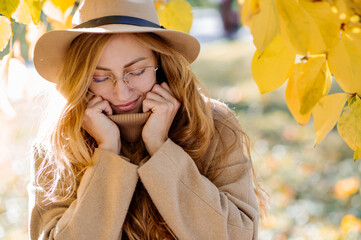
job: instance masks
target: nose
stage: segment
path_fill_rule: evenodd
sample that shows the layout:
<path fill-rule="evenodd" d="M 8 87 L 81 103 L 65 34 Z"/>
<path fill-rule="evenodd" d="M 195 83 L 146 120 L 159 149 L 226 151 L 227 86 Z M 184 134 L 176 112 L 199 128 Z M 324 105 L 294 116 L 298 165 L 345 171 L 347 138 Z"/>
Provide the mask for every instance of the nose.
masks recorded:
<path fill-rule="evenodd" d="M 114 90 L 113 94 L 115 95 L 116 99 L 117 99 L 122 102 L 125 101 L 125 102 L 130 99 L 133 93 L 132 89 L 120 78 L 121 79 L 116 80 L 115 87 L 114 85 Z"/>

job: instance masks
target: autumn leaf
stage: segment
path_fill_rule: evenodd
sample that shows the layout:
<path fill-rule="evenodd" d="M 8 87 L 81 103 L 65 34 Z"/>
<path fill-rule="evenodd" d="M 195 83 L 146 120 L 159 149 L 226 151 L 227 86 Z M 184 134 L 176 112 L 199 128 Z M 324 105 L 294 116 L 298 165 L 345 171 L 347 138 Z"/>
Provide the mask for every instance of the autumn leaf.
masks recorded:
<path fill-rule="evenodd" d="M 289 109 L 292 115 L 297 122 L 301 125 L 306 125 L 308 122 L 311 116 L 311 111 L 307 113 L 303 114 L 300 113 L 300 108 L 301 106 L 298 94 L 298 90 L 292 73 L 289 78 L 288 83 L 286 89 L 286 102 Z M 294 67 L 297 68 L 297 65 Z"/>
<path fill-rule="evenodd" d="M 41 11 L 41 4 L 40 0 L 20 0 L 20 3 L 16 11 L 12 14 L 12 19 L 13 17 L 15 21 L 19 23 L 28 24 L 32 21 L 36 24 L 40 23 L 39 22 Z"/>
<path fill-rule="evenodd" d="M 254 16 L 259 13 L 260 9 L 260 0 L 246 0 L 242 3 L 242 10 L 240 15 L 242 24 L 249 27 L 251 26 L 251 21 Z"/>
<path fill-rule="evenodd" d="M 341 199 L 345 199 L 354 194 L 357 192 L 360 186 L 360 182 L 359 182 L 358 178 L 354 177 L 350 177 L 350 178 L 339 180 L 341 181 L 338 181 L 335 187 L 335 194 L 337 198 Z"/>
<path fill-rule="evenodd" d="M 361 159 L 361 147 L 358 147 L 354 152 L 354 153 L 353 157 L 354 161 Z"/>
<path fill-rule="evenodd" d="M 10 20 L 6 17 L 4 16 L 0 16 L 0 51 L 2 51 L 7 45 L 12 34 L 11 24 Z"/>
<path fill-rule="evenodd" d="M 30 14 L 32 18 L 34 24 L 38 24 L 40 18 L 42 5 L 41 4 L 42 0 L 25 0 L 30 9 Z"/>
<path fill-rule="evenodd" d="M 282 39 L 279 33 L 274 39 L 267 47 L 262 54 L 257 50 L 253 56 L 252 65 L 252 74 L 255 81 L 261 93 L 265 93 L 276 89 L 282 85 L 286 80 L 289 72 L 295 60 L 295 54 L 285 47 Z"/>
<path fill-rule="evenodd" d="M 275 0 L 277 8 L 280 18 L 280 31 L 283 38 L 286 44 L 298 54 L 305 55 L 309 52 L 316 54 L 322 53 L 326 51 L 326 47 L 319 30 L 315 22 L 312 18 L 302 6 L 295 0 Z"/>
<path fill-rule="evenodd" d="M 342 235 L 346 235 L 351 232 L 360 233 L 361 233 L 361 220 L 358 219 L 354 216 L 350 214 L 349 214 L 345 216 L 344 216 L 341 222 L 340 231 Z"/>
<path fill-rule="evenodd" d="M 300 107 L 299 112 L 303 114 L 309 113 L 315 105 L 321 98 L 327 94 L 331 85 L 331 75 L 326 64 L 326 60 L 324 55 L 320 55 L 318 56 L 314 56 L 309 58 L 307 62 L 303 62 L 296 65 L 293 72 L 292 76 L 295 81 L 295 85 L 297 89 L 300 103 Z"/>
<path fill-rule="evenodd" d="M 349 0 L 334 0 L 334 5 L 336 9 L 339 19 L 343 21 L 344 22 L 348 22 L 349 19 L 351 15 L 353 15 L 352 11 L 349 4 Z"/>
<path fill-rule="evenodd" d="M 361 101 L 360 99 L 357 95 L 353 97 L 354 100 L 349 101 L 348 105 L 344 110 L 338 122 L 337 128 L 339 133 L 344 140 L 345 140 L 349 147 L 355 151 L 359 148 L 361 148 L 361 123 L 360 119 L 361 113 Z"/>
<path fill-rule="evenodd" d="M 168 29 L 172 30 L 181 31 L 189 34 L 192 24 L 193 16 L 191 11 L 192 11 L 191 5 L 185 0 L 171 0 L 166 4 L 157 4 L 156 7 L 157 14 L 161 25 Z"/>
<path fill-rule="evenodd" d="M 59 9 L 60 9 L 62 13 L 64 13 L 71 7 L 73 7 L 76 1 L 77 0 L 50 0 L 54 5 L 55 6 Z"/>
<path fill-rule="evenodd" d="M 348 95 L 345 93 L 338 93 L 330 95 L 324 97 L 317 103 L 312 111 L 314 123 L 315 133 L 315 138 L 316 138 L 314 147 L 318 145 L 328 133 L 328 132 L 332 130 L 339 118 L 346 102 Z"/>
<path fill-rule="evenodd" d="M 52 30 L 61 30 L 71 28 L 72 20 L 72 14 L 71 16 L 72 8 L 68 8 L 65 12 L 63 12 L 50 1 L 46 1 L 43 6 L 43 10 L 44 12 L 47 17 L 47 21 L 51 24 L 52 28 Z"/>
<path fill-rule="evenodd" d="M 337 82 L 344 91 L 348 93 L 356 93 L 361 95 L 361 40 L 354 37 L 355 35 L 344 33 L 342 36 L 330 51 L 328 56 L 329 60 L 329 64 L 332 74 L 334 75 Z"/>
<path fill-rule="evenodd" d="M 327 2 L 323 1 L 318 1 L 300 0 L 301 6 L 308 12 L 315 22 L 327 47 L 328 48 L 332 47 L 336 42 L 339 36 L 340 32 L 341 22 L 336 13 L 332 9 L 331 5 Z"/>
<path fill-rule="evenodd" d="M 11 16 L 16 10 L 20 2 L 20 0 L 0 0 L 0 14 L 1 14 L 9 18 L 11 18 Z"/>
<path fill-rule="evenodd" d="M 24 0 L 20 0 L 20 3 L 16 11 L 12 14 L 12 18 L 17 22 L 19 23 L 26 24 L 30 23 L 32 20 L 29 6 L 27 4 Z"/>
<path fill-rule="evenodd" d="M 274 0 L 260 0 L 259 4 L 260 8 L 259 13 L 254 16 L 251 21 L 251 25 L 250 29 L 253 37 L 253 42 L 257 49 L 262 53 L 267 46 L 271 43 L 274 38 L 280 31 L 278 15 Z"/>

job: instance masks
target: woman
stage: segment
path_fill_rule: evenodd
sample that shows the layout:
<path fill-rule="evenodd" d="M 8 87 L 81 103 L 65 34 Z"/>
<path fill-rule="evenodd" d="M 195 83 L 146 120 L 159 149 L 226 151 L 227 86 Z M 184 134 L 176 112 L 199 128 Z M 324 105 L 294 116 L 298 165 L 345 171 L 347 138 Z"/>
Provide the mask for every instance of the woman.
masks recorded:
<path fill-rule="evenodd" d="M 249 155 L 248 141 L 233 113 L 223 104 L 203 96 L 199 91 L 200 83 L 192 73 L 189 64 L 194 61 L 199 52 L 199 43 L 188 34 L 167 30 L 159 26 L 152 1 L 130 0 L 87 0 L 81 3 L 78 13 L 81 24 L 70 30 L 49 32 L 38 41 L 35 51 L 34 61 L 37 71 L 46 79 L 56 83 L 57 89 L 67 101 L 56 124 L 46 137 L 41 138 L 34 146 L 33 182 L 29 185 L 30 207 L 30 220 L 29 229 L 30 239 L 257 239 L 259 212 L 265 210 L 264 192 L 257 182 Z"/>

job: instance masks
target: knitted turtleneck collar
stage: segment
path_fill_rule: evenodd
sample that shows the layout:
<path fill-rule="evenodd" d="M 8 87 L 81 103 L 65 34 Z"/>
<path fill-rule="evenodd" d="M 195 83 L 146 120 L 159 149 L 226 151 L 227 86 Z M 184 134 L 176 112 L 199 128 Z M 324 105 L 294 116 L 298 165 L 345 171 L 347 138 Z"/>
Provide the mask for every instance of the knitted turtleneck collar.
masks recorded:
<path fill-rule="evenodd" d="M 125 140 L 130 143 L 137 142 L 141 137 L 142 130 L 151 113 L 152 112 L 148 112 L 144 113 L 121 114 L 113 115 L 109 116 L 110 119 L 117 124 L 120 130 L 121 136 L 121 138 Z"/>

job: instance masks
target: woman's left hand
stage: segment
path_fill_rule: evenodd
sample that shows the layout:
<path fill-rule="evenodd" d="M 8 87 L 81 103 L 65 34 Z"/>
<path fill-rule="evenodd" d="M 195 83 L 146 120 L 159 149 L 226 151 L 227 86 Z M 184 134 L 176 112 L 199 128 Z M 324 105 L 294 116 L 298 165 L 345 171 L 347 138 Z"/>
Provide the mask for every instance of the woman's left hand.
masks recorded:
<path fill-rule="evenodd" d="M 142 137 L 148 152 L 151 156 L 164 144 L 168 137 L 168 133 L 173 121 L 176 114 L 181 104 L 174 96 L 174 95 L 167 83 L 163 82 L 164 83 L 154 85 L 150 92 L 146 93 L 146 97 L 143 101 L 143 112 L 147 112 L 150 110 L 152 112 L 143 129 L 142 133 Z"/>

